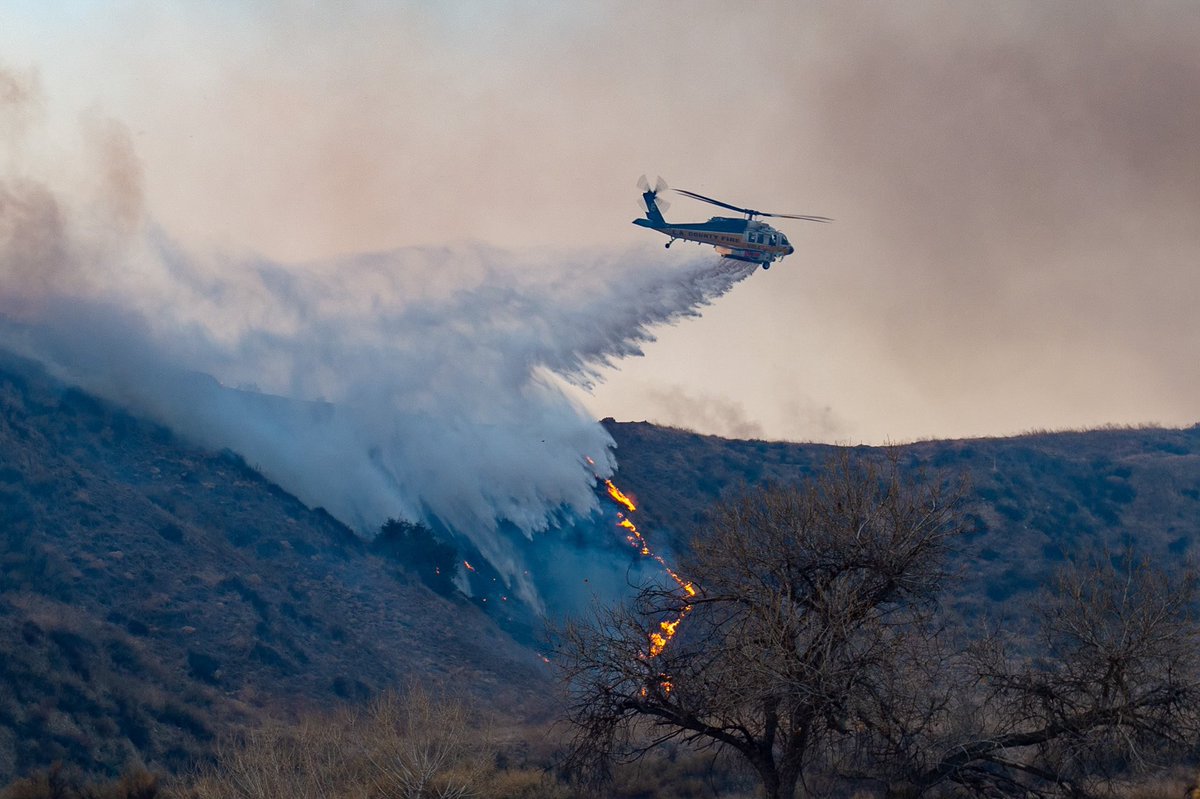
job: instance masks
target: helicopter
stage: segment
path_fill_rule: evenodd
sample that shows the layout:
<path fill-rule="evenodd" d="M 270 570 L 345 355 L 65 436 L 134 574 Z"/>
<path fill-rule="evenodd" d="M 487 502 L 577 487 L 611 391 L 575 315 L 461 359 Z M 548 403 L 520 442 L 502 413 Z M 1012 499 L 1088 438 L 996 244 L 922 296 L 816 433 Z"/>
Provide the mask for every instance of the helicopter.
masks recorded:
<path fill-rule="evenodd" d="M 783 233 L 763 222 L 757 221 L 755 217 L 776 217 L 818 222 L 832 222 L 829 218 L 817 216 L 771 213 L 735 206 L 685 189 L 673 189 L 677 193 L 746 215 L 744 218 L 712 217 L 708 222 L 679 224 L 666 222 L 661 212 L 669 206 L 659 195 L 668 188 L 661 176 L 652 189 L 644 175 L 637 181 L 646 209 L 646 217 L 633 220 L 633 224 L 655 230 L 671 237 L 664 247 L 668 248 L 678 239 L 712 245 L 722 257 L 761 265 L 765 271 L 772 263 L 794 252 L 794 248 Z"/>

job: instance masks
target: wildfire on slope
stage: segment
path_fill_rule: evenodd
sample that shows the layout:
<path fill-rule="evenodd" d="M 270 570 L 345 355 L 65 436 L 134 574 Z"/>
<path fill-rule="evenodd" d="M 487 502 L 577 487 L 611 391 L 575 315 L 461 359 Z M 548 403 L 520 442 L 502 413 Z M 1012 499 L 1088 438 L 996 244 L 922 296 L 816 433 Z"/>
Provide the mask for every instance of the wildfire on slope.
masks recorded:
<path fill-rule="evenodd" d="M 610 478 L 604 481 L 611 498 L 619 504 L 625 507 L 630 512 L 636 511 L 636 507 L 632 500 L 627 496 L 613 483 Z"/>
<path fill-rule="evenodd" d="M 688 601 L 698 594 L 696 587 L 672 569 L 661 556 L 651 550 L 648 542 L 629 515 L 636 511 L 637 507 L 631 498 L 619 489 L 609 478 L 604 483 L 611 499 L 626 510 L 618 512 L 618 526 L 625 530 L 626 540 L 644 556 L 652 558 L 660 564 L 665 571 L 677 585 Z M 673 619 L 660 621 L 658 629 L 648 633 L 649 651 L 643 655 L 644 659 L 654 658 L 662 653 L 676 634 L 678 627 L 692 610 L 693 606 L 690 601 L 685 604 Z M 673 686 L 666 674 L 660 676 L 659 687 L 668 695 L 671 691 Z M 646 695 L 648 689 L 642 688 L 642 695 Z M 593 463 L 589 457 L 588 462 Z"/>

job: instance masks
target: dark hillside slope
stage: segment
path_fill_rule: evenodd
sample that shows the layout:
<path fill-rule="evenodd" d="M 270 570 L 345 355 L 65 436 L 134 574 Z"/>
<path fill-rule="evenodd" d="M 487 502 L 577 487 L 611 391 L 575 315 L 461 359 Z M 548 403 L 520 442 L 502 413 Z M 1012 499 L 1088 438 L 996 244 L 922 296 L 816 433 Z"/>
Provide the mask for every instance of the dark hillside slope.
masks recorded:
<path fill-rule="evenodd" d="M 1024 600 L 1066 554 L 1091 547 L 1132 545 L 1140 552 L 1167 564 L 1200 554 L 1200 425 L 1185 429 L 1110 429 L 1081 432 L 1031 434 L 1010 438 L 923 442 L 898 448 L 904 463 L 933 472 L 966 473 L 971 483 L 967 512 L 973 531 L 962 544 L 955 601 L 965 614 L 1001 609 L 1019 613 Z M 765 481 L 794 482 L 831 458 L 835 448 L 823 445 L 729 440 L 641 423 L 606 423 L 617 443 L 621 469 L 618 482 L 640 498 L 642 527 L 653 543 L 657 535 L 677 549 L 684 547 L 692 530 L 703 523 L 710 502 L 745 485 Z M 858 457 L 884 458 L 883 448 L 859 447 L 854 450 Z"/>
<path fill-rule="evenodd" d="M 153 766 L 176 768 L 204 751 L 231 722 L 368 695 L 411 678 L 459 677 L 481 695 L 516 701 L 546 680 L 543 664 L 516 644 L 470 603 L 439 597 L 399 566 L 367 552 L 361 540 L 325 512 L 307 508 L 231 454 L 200 451 L 170 433 L 50 379 L 38 367 L 10 356 L 1 356 L 0 369 L 0 783 L 57 760 L 104 769 L 118 768 L 136 754 Z"/>

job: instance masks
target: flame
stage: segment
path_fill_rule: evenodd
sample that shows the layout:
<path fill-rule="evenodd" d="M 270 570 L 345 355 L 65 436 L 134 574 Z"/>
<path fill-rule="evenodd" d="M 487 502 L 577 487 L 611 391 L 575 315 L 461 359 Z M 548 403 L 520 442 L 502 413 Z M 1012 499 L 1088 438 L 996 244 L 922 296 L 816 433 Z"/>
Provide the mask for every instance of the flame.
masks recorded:
<path fill-rule="evenodd" d="M 697 590 L 693 584 L 683 578 L 669 566 L 663 558 L 652 551 L 647 540 L 627 514 L 637 511 L 636 504 L 609 479 L 604 481 L 609 495 L 616 503 L 625 508 L 625 512 L 618 511 L 618 526 L 627 532 L 626 539 L 630 545 L 638 549 L 642 556 L 652 558 L 659 563 L 688 599 L 697 597 Z M 689 601 L 673 619 L 659 622 L 659 629 L 648 633 L 649 650 L 641 656 L 643 660 L 657 657 L 664 651 L 676 634 L 678 627 L 694 607 Z M 674 686 L 667 674 L 660 674 L 656 683 L 665 695 L 669 695 Z M 643 698 L 648 695 L 649 687 L 642 687 L 640 693 Z"/>
<path fill-rule="evenodd" d="M 464 560 L 463 563 L 465 567 L 468 571 L 475 572 L 476 570 L 468 561 Z"/>
<path fill-rule="evenodd" d="M 656 657 L 664 650 L 670 641 L 675 635 L 679 625 L 692 609 L 691 604 L 685 606 L 674 620 L 660 622 L 660 631 L 650 633 L 649 638 L 651 645 L 649 656 Z"/>
<path fill-rule="evenodd" d="M 610 480 L 604 480 L 609 494 L 618 504 L 623 506 L 630 512 L 634 512 L 637 508 L 631 499 L 626 495 Z"/>
<path fill-rule="evenodd" d="M 624 513 L 618 513 L 618 526 L 630 532 L 625 539 L 633 546 L 639 549 L 643 556 L 651 557 L 660 564 L 667 573 L 689 597 L 695 597 L 697 592 L 693 584 L 685 580 L 667 564 L 662 557 L 652 552 L 646 539 L 633 522 Z"/>

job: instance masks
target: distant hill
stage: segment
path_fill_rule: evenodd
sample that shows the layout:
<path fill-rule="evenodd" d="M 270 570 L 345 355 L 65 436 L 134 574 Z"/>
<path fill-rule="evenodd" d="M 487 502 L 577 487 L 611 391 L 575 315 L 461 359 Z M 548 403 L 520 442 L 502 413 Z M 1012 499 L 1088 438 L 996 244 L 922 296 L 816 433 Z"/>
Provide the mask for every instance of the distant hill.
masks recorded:
<path fill-rule="evenodd" d="M 412 679 L 452 679 L 494 702 L 516 702 L 537 692 L 550 676 L 543 663 L 500 630 L 482 611 L 464 599 L 437 595 L 398 563 L 371 552 L 361 539 L 320 509 L 311 509 L 258 474 L 235 454 L 200 450 L 165 429 L 54 381 L 34 364 L 0 353 L 0 723 L 0 783 L 56 760 L 110 771 L 137 757 L 156 767 L 176 770 L 207 750 L 216 735 L 238 723 L 299 708 L 361 698 Z"/>
<path fill-rule="evenodd" d="M 1132 547 L 1164 564 L 1181 562 L 1200 553 L 1200 427 L 1181 429 L 1105 429 L 1081 432 L 1039 433 L 1007 438 L 920 442 L 897 448 L 903 463 L 917 469 L 969 477 L 970 490 L 965 509 L 971 532 L 961 543 L 956 567 L 960 578 L 952 588 L 952 602 L 968 617 L 982 612 L 1020 614 L 1024 602 L 1066 555 L 1091 547 Z M 796 482 L 832 458 L 834 448 L 826 445 L 731 440 L 643 423 L 604 421 L 618 445 L 619 484 L 640 499 L 640 526 L 652 541 L 666 541 L 674 550 L 685 548 L 692 531 L 705 524 L 708 507 L 719 498 L 761 481 Z M 857 447 L 856 457 L 883 458 L 882 448 Z"/>

